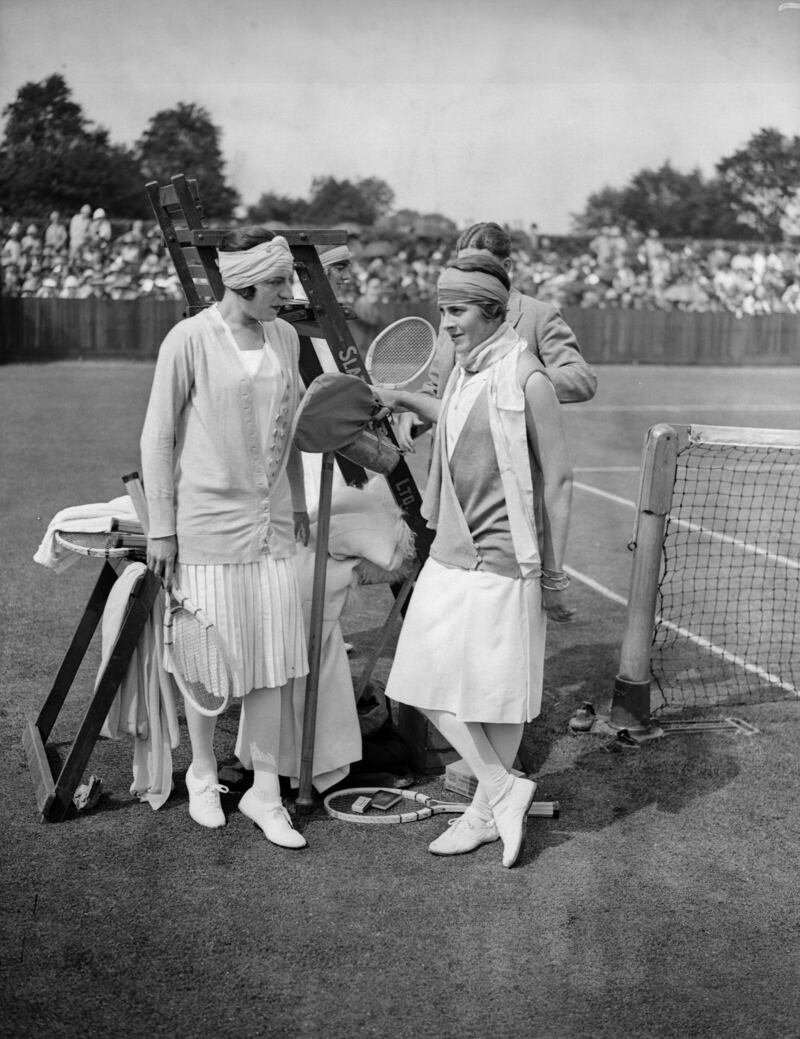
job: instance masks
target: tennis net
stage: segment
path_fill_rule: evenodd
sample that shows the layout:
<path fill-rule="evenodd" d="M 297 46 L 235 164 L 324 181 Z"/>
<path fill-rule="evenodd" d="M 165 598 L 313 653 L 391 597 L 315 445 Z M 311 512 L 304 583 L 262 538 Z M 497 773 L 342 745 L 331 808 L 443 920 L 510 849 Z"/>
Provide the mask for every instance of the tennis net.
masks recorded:
<path fill-rule="evenodd" d="M 800 431 L 690 426 L 677 428 L 680 446 L 663 540 L 650 660 L 653 680 L 661 695 L 661 704 L 653 703 L 654 710 L 761 702 L 800 697 Z"/>

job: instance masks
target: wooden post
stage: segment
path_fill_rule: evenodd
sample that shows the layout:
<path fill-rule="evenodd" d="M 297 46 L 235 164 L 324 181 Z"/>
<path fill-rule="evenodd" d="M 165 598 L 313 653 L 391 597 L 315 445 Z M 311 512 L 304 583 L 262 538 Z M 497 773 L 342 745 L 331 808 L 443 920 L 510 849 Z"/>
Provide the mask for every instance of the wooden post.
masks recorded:
<path fill-rule="evenodd" d="M 650 428 L 646 436 L 643 455 L 637 519 L 633 542 L 634 552 L 625 628 L 609 721 L 612 728 L 626 729 L 633 735 L 647 733 L 650 729 L 650 693 L 651 677 L 650 652 L 652 643 L 666 519 L 670 509 L 677 462 L 678 436 L 674 428 L 664 423 Z"/>
<path fill-rule="evenodd" d="M 317 532 L 308 643 L 309 671 L 306 682 L 299 784 L 296 806 L 303 813 L 311 812 L 313 805 L 313 793 L 312 788 L 314 748 L 324 614 L 324 602 L 326 583 L 334 457 L 333 452 L 325 452 L 322 457 L 321 478 L 318 505 Z"/>

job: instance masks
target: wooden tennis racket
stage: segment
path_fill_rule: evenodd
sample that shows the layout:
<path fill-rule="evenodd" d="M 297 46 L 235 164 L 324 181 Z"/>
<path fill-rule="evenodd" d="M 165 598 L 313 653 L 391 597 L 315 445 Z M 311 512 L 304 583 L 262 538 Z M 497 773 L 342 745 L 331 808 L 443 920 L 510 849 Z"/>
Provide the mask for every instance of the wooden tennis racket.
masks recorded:
<path fill-rule="evenodd" d="M 347 822 L 371 825 L 383 825 L 400 824 L 420 821 L 438 814 L 462 814 L 470 807 L 468 803 L 440 801 L 417 791 L 382 787 L 359 787 L 334 791 L 326 796 L 323 802 L 326 812 L 334 818 Z M 541 817 L 558 818 L 560 810 L 559 802 L 541 802 L 533 801 L 527 815 Z M 384 810 L 372 806 L 371 801 L 381 793 L 397 797 L 396 802 Z"/>
<path fill-rule="evenodd" d="M 436 333 L 431 323 L 421 317 L 411 316 L 395 321 L 380 333 L 369 346 L 365 360 L 365 366 L 375 386 L 389 389 L 399 389 L 407 386 L 424 373 L 435 353 L 437 341 Z"/>
<path fill-rule="evenodd" d="M 235 669 L 227 645 L 216 627 L 199 608 L 173 586 L 170 591 L 165 592 L 165 603 L 163 629 L 164 650 L 167 667 L 184 697 L 204 716 L 217 716 L 227 708 L 234 693 Z"/>
<path fill-rule="evenodd" d="M 105 559 L 126 558 L 141 560 L 145 558 L 147 539 L 144 534 L 128 533 L 116 531 L 105 532 L 55 531 L 54 540 L 61 547 L 81 555 Z"/>
<path fill-rule="evenodd" d="M 217 716 L 227 708 L 233 695 L 235 676 L 235 670 L 227 645 L 215 626 L 204 613 L 173 585 L 171 590 L 165 590 L 165 604 L 163 626 L 164 653 L 167 666 L 183 696 L 204 716 Z M 122 478 L 144 531 L 148 530 L 149 516 L 145 494 L 138 472 L 131 472 Z"/>

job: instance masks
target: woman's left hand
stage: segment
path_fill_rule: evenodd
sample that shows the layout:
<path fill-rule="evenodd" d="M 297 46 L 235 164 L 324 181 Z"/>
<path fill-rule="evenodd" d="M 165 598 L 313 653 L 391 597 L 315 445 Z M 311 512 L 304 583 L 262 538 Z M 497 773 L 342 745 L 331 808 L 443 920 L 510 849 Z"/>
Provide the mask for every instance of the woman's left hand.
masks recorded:
<path fill-rule="evenodd" d="M 400 400 L 400 391 L 377 386 L 373 388 L 373 396 L 377 405 L 381 406 L 383 412 L 387 415 L 401 407 Z"/>
<path fill-rule="evenodd" d="M 294 532 L 296 540 L 301 541 L 304 546 L 308 545 L 310 537 L 310 521 L 307 511 L 296 511 L 293 513 L 294 521 Z"/>
<path fill-rule="evenodd" d="M 543 607 L 549 618 L 558 622 L 571 621 L 577 610 L 570 604 L 567 589 L 556 590 L 543 588 L 542 593 Z"/>

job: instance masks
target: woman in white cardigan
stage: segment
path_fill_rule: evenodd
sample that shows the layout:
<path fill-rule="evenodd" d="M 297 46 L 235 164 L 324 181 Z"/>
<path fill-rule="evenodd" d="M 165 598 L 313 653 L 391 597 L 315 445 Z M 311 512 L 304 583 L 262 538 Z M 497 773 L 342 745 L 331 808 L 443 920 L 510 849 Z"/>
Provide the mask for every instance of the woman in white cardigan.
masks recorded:
<path fill-rule="evenodd" d="M 295 561 L 296 540 L 308 541 L 309 530 L 301 459 L 291 440 L 292 421 L 299 402 L 298 337 L 292 326 L 277 317 L 280 306 L 292 297 L 293 259 L 286 240 L 262 227 L 231 230 L 220 248 L 218 262 L 226 293 L 218 304 L 178 323 L 167 335 L 160 349 L 141 440 L 142 466 L 150 516 L 147 564 L 169 586 L 173 582 L 214 620 L 238 663 L 236 695 L 242 698 L 237 756 L 252 763 L 255 781 L 238 805 L 276 845 L 301 848 L 307 843 L 294 828 L 280 797 L 279 775 L 287 774 L 284 747 L 294 748 L 292 682 L 308 673 L 307 655 Z M 225 824 L 213 744 L 215 719 L 200 715 L 188 702 L 184 705 L 193 758 L 186 774 L 190 816 L 200 825 L 216 828 Z"/>
<path fill-rule="evenodd" d="M 574 612 L 565 594 L 569 580 L 563 568 L 571 495 L 572 477 L 557 398 L 541 364 L 505 318 L 511 284 L 505 269 L 493 256 L 481 252 L 452 261 L 440 276 L 437 292 L 442 329 L 452 341 L 456 363 L 441 400 L 409 391 L 380 391 L 385 404 L 413 411 L 438 425 L 422 513 L 437 532 L 406 613 L 386 691 L 389 698 L 418 708 L 469 764 L 479 782 L 472 804 L 428 849 L 435 855 L 461 855 L 500 838 L 503 845 L 502 866 L 513 867 L 520 852 L 535 782 L 511 773 L 525 724 L 540 714 L 547 616 L 567 621 Z"/>

